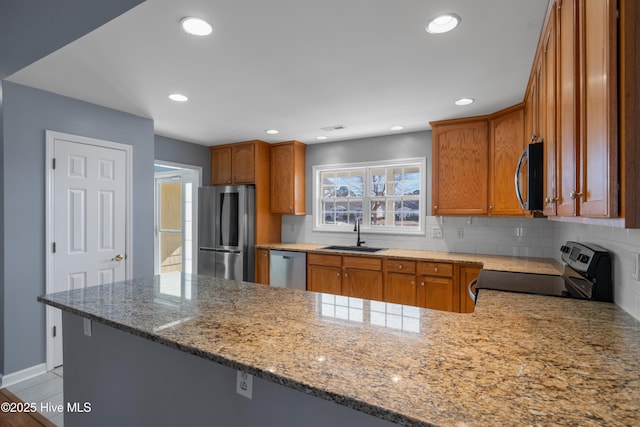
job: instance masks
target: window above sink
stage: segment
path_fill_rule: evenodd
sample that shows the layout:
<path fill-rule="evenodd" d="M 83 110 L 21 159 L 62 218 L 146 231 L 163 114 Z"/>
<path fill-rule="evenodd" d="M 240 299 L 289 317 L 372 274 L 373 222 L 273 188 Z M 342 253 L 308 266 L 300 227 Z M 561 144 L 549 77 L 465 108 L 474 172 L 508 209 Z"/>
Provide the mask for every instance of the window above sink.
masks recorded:
<path fill-rule="evenodd" d="M 313 166 L 314 195 L 313 200 L 314 231 L 325 231 L 352 232 L 356 221 L 360 219 L 362 232 L 369 233 L 408 234 L 425 234 L 426 209 L 426 159 L 423 157 L 400 160 Z"/>

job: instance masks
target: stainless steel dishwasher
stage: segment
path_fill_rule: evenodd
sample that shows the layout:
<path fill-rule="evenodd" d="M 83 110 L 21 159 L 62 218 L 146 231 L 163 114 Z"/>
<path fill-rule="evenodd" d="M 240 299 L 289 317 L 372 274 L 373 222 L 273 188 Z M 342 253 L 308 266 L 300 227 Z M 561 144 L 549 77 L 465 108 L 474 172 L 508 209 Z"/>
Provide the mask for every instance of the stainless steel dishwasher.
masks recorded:
<path fill-rule="evenodd" d="M 276 287 L 282 287 L 306 290 L 306 253 L 302 252 L 281 251 L 277 250 L 270 250 L 270 285 Z"/>

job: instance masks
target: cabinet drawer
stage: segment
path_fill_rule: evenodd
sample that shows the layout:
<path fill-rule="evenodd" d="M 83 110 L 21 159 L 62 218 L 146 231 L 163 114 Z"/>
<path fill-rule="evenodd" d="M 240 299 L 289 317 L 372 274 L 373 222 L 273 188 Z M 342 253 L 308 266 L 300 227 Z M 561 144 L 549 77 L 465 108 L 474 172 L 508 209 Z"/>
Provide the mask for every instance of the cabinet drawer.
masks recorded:
<path fill-rule="evenodd" d="M 367 270 L 382 271 L 382 258 L 364 257 L 344 256 L 344 267 L 347 268 Z"/>
<path fill-rule="evenodd" d="M 307 253 L 307 260 L 308 264 L 313 265 L 333 266 L 337 267 L 341 267 L 341 255 L 320 254 L 314 253 Z"/>
<path fill-rule="evenodd" d="M 387 272 L 395 272 L 409 274 L 415 274 L 416 268 L 416 263 L 414 260 L 396 259 L 385 259 L 386 267 Z"/>
<path fill-rule="evenodd" d="M 433 262 L 423 262 L 425 261 L 419 263 L 419 274 L 434 276 L 449 277 L 453 277 L 453 264 L 449 263 Z"/>

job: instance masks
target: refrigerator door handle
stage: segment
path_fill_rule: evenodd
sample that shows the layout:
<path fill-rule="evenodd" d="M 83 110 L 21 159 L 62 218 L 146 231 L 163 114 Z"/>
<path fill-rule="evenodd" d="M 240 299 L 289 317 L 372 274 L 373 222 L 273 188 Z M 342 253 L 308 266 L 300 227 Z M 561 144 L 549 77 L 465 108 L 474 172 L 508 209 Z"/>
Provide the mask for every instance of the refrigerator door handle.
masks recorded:
<path fill-rule="evenodd" d="M 240 250 L 219 249 L 215 248 L 208 248 L 202 247 L 198 249 L 201 251 L 207 252 L 224 253 L 232 253 L 236 254 L 241 253 L 243 252 Z"/>

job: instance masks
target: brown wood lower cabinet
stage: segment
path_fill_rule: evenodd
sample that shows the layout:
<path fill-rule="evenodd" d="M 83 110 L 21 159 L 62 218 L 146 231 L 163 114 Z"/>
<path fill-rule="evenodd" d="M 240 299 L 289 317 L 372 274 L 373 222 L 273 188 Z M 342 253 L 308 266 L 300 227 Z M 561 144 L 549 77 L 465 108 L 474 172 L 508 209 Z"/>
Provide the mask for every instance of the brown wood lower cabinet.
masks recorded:
<path fill-rule="evenodd" d="M 385 278 L 384 285 L 383 300 L 387 302 L 408 305 L 417 305 L 416 282 L 416 261 L 407 259 L 393 259 L 385 258 L 384 263 Z"/>
<path fill-rule="evenodd" d="M 270 265 L 270 253 L 269 249 L 259 248 L 256 251 L 256 256 L 255 261 L 256 265 L 255 272 L 255 279 L 256 283 L 269 285 L 270 273 L 269 267 Z"/>
<path fill-rule="evenodd" d="M 476 264 L 470 264 L 368 256 L 348 255 L 309 252 L 307 256 L 307 289 L 311 291 L 352 297 L 454 312 L 473 312 L 475 303 L 468 297 L 467 286 L 470 281 L 478 276 L 481 267 Z"/>
<path fill-rule="evenodd" d="M 336 255 L 308 253 L 307 256 L 307 290 L 315 292 L 328 293 L 342 295 L 342 255 Z"/>
<path fill-rule="evenodd" d="M 342 293 L 342 275 L 340 267 L 336 267 L 316 265 L 308 265 L 308 280 L 307 289 L 314 292 L 327 293 L 341 295 Z"/>
<path fill-rule="evenodd" d="M 448 311 L 458 311 L 454 296 L 456 294 L 454 286 L 453 271 L 453 264 L 449 263 L 431 262 L 418 262 L 418 272 L 417 305 L 426 308 Z"/>
<path fill-rule="evenodd" d="M 475 309 L 475 303 L 468 294 L 468 285 L 479 276 L 481 268 L 483 267 L 470 265 L 461 265 L 460 268 L 460 313 L 472 313 Z M 475 286 L 473 290 L 475 291 Z"/>
<path fill-rule="evenodd" d="M 367 257 L 309 253 L 307 257 L 307 289 L 310 291 L 355 297 L 365 299 L 382 300 L 383 292 L 382 258 L 377 257 Z"/>
<path fill-rule="evenodd" d="M 343 287 L 343 295 L 358 298 L 373 300 L 382 300 L 383 290 L 383 280 L 382 272 L 380 271 L 345 268 Z"/>
<path fill-rule="evenodd" d="M 343 256 L 343 268 L 344 272 L 342 289 L 343 295 L 352 297 L 375 300 L 382 300 L 383 294 L 382 258 L 377 257 Z"/>

